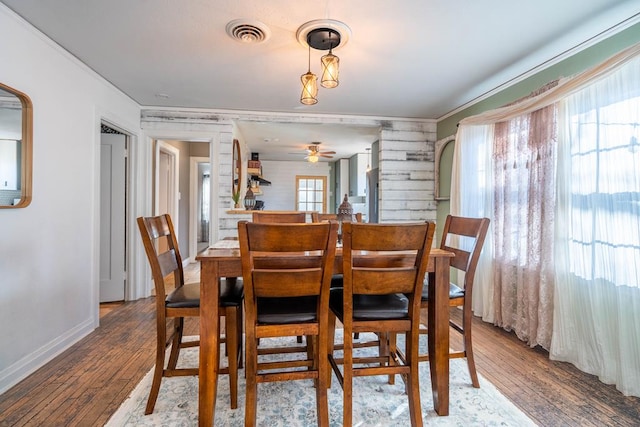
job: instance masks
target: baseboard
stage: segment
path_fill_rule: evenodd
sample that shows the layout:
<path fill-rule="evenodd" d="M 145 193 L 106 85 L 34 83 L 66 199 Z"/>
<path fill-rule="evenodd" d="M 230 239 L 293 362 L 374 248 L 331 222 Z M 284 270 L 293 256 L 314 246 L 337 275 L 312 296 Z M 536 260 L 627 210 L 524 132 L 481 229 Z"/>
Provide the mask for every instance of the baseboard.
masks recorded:
<path fill-rule="evenodd" d="M 0 395 L 18 383 L 89 334 L 95 329 L 94 323 L 92 319 L 87 319 L 86 321 L 75 327 L 19 360 L 15 363 L 0 371 Z"/>

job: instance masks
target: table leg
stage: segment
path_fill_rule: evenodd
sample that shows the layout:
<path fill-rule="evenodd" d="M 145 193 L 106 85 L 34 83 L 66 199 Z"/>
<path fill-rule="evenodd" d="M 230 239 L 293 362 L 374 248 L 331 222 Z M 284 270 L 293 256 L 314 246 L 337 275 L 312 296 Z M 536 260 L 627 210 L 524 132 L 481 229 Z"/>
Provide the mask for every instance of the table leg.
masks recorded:
<path fill-rule="evenodd" d="M 449 415 L 449 282 L 449 258 L 439 257 L 435 259 L 435 273 L 429 273 L 429 280 L 428 335 L 428 347 L 434 407 L 435 411 L 441 416 Z"/>
<path fill-rule="evenodd" d="M 219 310 L 218 262 L 201 262 L 200 307 L 200 342 L 199 365 L 199 391 L 198 395 L 199 415 L 199 426 L 212 426 L 215 414 L 215 406 L 217 390 L 219 347 Z"/>

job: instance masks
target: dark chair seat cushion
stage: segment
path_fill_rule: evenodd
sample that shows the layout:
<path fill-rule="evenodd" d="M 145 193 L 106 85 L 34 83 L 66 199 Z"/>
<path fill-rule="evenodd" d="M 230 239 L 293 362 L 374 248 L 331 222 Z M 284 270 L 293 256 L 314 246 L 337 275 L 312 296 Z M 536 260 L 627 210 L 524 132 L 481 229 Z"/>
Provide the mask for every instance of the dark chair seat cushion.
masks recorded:
<path fill-rule="evenodd" d="M 243 282 L 241 278 L 227 278 L 222 281 L 220 288 L 220 300 L 219 305 L 224 307 L 235 306 L 240 306 L 242 303 L 244 295 L 244 291 Z"/>
<path fill-rule="evenodd" d="M 354 295 L 353 300 L 353 320 L 359 320 L 392 319 L 402 319 L 408 317 L 408 298 L 402 294 L 390 294 L 386 295 Z M 336 288 L 331 290 L 330 303 L 330 308 L 341 320 L 343 317 L 343 288 Z"/>
<path fill-rule="evenodd" d="M 450 283 L 449 298 L 451 299 L 460 298 L 464 297 L 465 293 L 464 289 L 463 289 L 452 283 Z M 428 301 L 428 283 L 429 282 L 425 281 L 423 288 L 421 297 L 422 301 Z"/>
<path fill-rule="evenodd" d="M 343 275 L 341 274 L 335 274 L 334 276 L 333 274 L 331 281 L 331 285 L 330 287 L 331 289 L 336 288 L 342 288 L 343 286 Z"/>
<path fill-rule="evenodd" d="M 307 297 L 294 297 L 272 298 L 258 298 L 257 307 L 257 320 L 259 324 L 277 324 L 298 323 L 313 322 L 317 320 L 317 300 L 316 296 L 309 296 Z"/>
<path fill-rule="evenodd" d="M 171 308 L 188 308 L 200 306 L 200 283 L 186 284 L 170 293 L 165 300 L 166 307 Z M 231 280 L 226 279 L 222 281 L 220 288 L 220 306 L 226 307 L 229 306 L 238 306 L 242 304 L 243 296 L 243 282 L 239 279 L 232 278 Z"/>
<path fill-rule="evenodd" d="M 186 284 L 167 295 L 165 302 L 166 307 L 171 308 L 185 308 L 200 307 L 200 287 L 199 283 L 193 283 L 191 284 Z"/>

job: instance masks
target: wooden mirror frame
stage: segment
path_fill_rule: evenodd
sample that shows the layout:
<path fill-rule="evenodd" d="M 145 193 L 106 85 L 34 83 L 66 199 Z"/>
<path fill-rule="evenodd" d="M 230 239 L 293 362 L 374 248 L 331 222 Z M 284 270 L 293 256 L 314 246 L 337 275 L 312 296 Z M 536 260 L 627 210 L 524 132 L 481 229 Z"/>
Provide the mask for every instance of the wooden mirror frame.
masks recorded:
<path fill-rule="evenodd" d="M 241 184 L 242 174 L 242 161 L 239 141 L 236 139 L 233 140 L 232 157 L 232 185 L 231 189 L 232 193 L 232 199 L 235 194 L 240 193 L 242 188 Z M 236 203 L 240 203 L 240 199 L 239 201 Z"/>
<path fill-rule="evenodd" d="M 22 108 L 22 119 L 21 123 L 22 129 L 22 137 L 20 147 L 20 188 L 21 194 L 19 202 L 13 205 L 0 205 L 0 209 L 26 208 L 31 202 L 32 198 L 32 154 L 33 116 L 33 109 L 31 100 L 27 95 L 15 89 L 0 83 L 0 89 L 15 95 L 20 100 Z"/>
<path fill-rule="evenodd" d="M 435 201 L 446 201 L 450 200 L 450 196 L 448 190 L 446 194 L 442 194 L 440 187 L 441 183 L 440 175 L 441 171 L 440 165 L 442 158 L 443 153 L 446 147 L 451 143 L 455 144 L 455 134 L 447 137 L 440 140 L 436 141 L 435 146 Z"/>

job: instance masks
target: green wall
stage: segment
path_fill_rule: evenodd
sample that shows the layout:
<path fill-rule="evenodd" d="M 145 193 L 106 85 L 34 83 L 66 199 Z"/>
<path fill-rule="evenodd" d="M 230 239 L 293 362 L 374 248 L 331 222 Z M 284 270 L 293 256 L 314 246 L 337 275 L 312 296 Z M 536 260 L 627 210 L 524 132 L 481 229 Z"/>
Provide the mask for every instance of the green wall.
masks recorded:
<path fill-rule="evenodd" d="M 527 95 L 548 83 L 559 78 L 571 76 L 581 72 L 599 63 L 618 52 L 640 41 L 640 23 L 632 26 L 548 68 L 543 70 L 512 86 L 489 97 L 437 123 L 437 136 L 438 140 L 455 134 L 458 122 L 466 117 L 478 114 L 491 109 L 497 108 L 514 101 Z M 453 144 L 448 144 L 440 164 L 440 179 L 441 185 L 450 185 L 451 167 Z M 446 216 L 449 212 L 449 201 L 442 201 L 438 203 L 437 216 L 437 223 L 440 229 L 444 223 Z"/>

